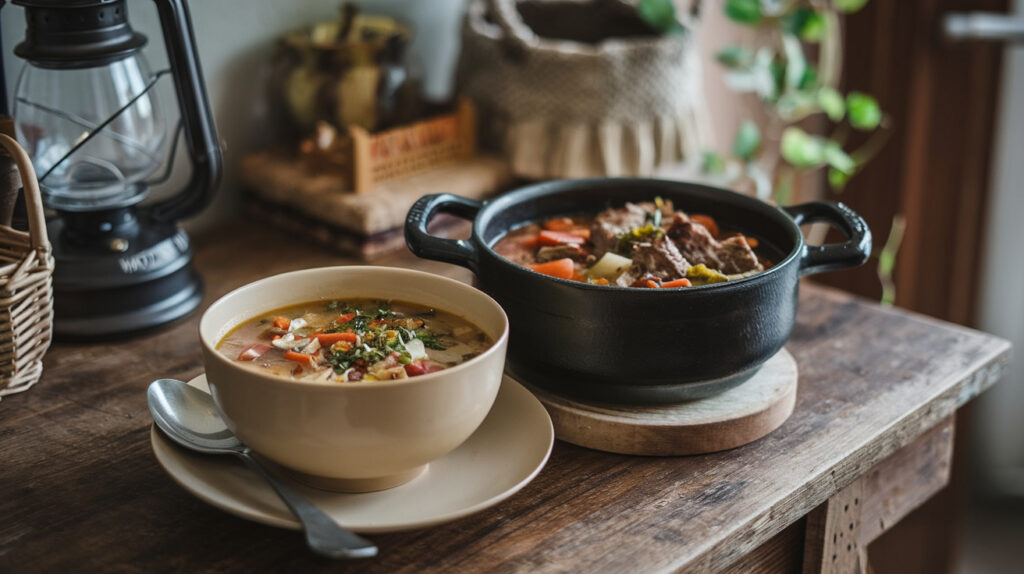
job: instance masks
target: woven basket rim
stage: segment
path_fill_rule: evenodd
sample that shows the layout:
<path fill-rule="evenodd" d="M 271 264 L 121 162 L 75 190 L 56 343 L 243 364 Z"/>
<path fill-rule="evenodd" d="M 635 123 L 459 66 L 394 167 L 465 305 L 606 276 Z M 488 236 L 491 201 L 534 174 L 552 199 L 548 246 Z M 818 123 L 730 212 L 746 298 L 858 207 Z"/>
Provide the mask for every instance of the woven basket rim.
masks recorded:
<path fill-rule="evenodd" d="M 610 37 L 593 44 L 561 39 L 555 39 L 539 36 L 529 44 L 527 50 L 568 57 L 575 57 L 581 59 L 603 59 L 627 52 L 657 54 L 677 50 L 681 47 L 695 47 L 696 41 L 697 21 L 687 16 L 679 18 L 688 31 L 684 34 L 668 34 L 645 37 Z M 487 21 L 485 15 L 488 9 L 487 0 L 470 0 L 466 14 L 466 28 L 482 37 L 495 42 L 505 41 L 505 33 L 499 25 Z"/>

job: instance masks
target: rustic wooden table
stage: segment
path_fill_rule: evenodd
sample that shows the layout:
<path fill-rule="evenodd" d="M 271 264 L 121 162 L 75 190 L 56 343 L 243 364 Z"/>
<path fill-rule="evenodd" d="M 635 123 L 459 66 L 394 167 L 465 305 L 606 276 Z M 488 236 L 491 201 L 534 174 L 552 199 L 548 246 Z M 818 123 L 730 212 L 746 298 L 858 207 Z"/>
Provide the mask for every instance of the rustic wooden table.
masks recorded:
<path fill-rule="evenodd" d="M 1009 355 L 1009 344 L 992 336 L 862 301 L 806 283 L 802 288 L 798 321 L 788 346 L 800 368 L 799 397 L 793 416 L 773 434 L 746 446 L 712 455 L 664 458 L 612 455 L 557 442 L 547 465 L 531 484 L 498 506 L 452 523 L 418 531 L 372 536 L 381 549 L 378 558 L 357 562 L 330 562 L 311 555 L 296 532 L 256 524 L 215 509 L 188 494 L 166 475 L 151 453 L 145 390 L 151 380 L 162 377 L 190 378 L 202 372 L 196 314 L 181 323 L 123 342 L 54 346 L 47 356 L 42 382 L 28 392 L 3 399 L 0 410 L 0 572 L 200 571 L 518 572 L 803 571 L 853 571 L 864 566 L 863 550 L 869 542 L 948 482 L 954 415 L 958 408 L 999 379 Z M 229 227 L 199 239 L 196 264 L 207 282 L 207 303 L 236 287 L 263 276 L 300 268 L 351 263 L 318 248 L 248 225 Z M 445 264 L 421 261 L 404 252 L 378 262 L 384 265 L 411 266 L 470 280 L 468 272 Z"/>

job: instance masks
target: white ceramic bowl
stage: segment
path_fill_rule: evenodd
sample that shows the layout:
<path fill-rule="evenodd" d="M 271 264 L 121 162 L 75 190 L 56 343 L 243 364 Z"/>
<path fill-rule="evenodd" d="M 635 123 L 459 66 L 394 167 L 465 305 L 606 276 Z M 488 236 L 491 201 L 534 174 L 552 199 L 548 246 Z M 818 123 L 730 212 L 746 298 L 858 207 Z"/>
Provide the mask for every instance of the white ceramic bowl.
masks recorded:
<path fill-rule="evenodd" d="M 299 479 L 318 487 L 352 492 L 378 490 L 404 483 L 422 472 L 428 463 L 453 450 L 475 431 L 493 404 L 501 382 L 508 338 L 508 321 L 501 307 L 484 293 L 458 281 L 423 272 L 395 268 L 350 266 L 310 269 L 273 276 L 239 288 L 214 302 L 203 315 L 199 326 L 207 377 L 214 399 L 229 428 L 258 454 L 297 473 Z M 273 309 L 316 300 L 331 301 L 349 298 L 366 298 L 406 301 L 454 313 L 481 328 L 496 343 L 477 357 L 449 369 L 404 380 L 336 384 L 295 381 L 244 367 L 215 350 L 218 342 L 237 325 Z"/>

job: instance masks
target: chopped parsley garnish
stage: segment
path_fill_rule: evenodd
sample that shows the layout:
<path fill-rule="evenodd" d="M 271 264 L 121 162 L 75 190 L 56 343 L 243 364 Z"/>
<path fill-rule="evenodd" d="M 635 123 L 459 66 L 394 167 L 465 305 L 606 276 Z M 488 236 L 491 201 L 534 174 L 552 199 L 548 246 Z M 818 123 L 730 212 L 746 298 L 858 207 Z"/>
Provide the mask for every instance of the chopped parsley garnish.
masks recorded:
<path fill-rule="evenodd" d="M 366 311 L 348 304 L 337 306 L 344 312 L 329 324 L 324 332 L 351 332 L 359 335 L 359 343 L 338 342 L 324 350 L 324 355 L 338 375 L 354 367 L 364 371 L 370 366 L 395 354 L 398 364 L 405 365 L 411 363 L 412 357 L 404 344 L 413 339 L 420 339 L 426 349 L 442 350 L 446 349 L 438 335 L 425 326 L 423 320 L 397 313 L 391 309 L 390 302 L 377 302 L 376 309 Z"/>
<path fill-rule="evenodd" d="M 375 313 L 375 319 L 381 320 L 390 318 L 395 316 L 395 312 L 391 310 L 390 302 L 382 301 L 378 303 L 378 307 Z"/>
<path fill-rule="evenodd" d="M 621 234 L 617 236 L 616 251 L 621 254 L 628 255 L 635 243 L 658 239 L 663 236 L 665 232 L 663 228 L 656 226 L 651 223 L 645 225 Z"/>
<path fill-rule="evenodd" d="M 415 338 L 416 338 L 422 341 L 427 349 L 440 350 L 445 350 L 446 348 L 439 339 L 437 335 L 424 328 L 420 328 L 415 333 Z"/>

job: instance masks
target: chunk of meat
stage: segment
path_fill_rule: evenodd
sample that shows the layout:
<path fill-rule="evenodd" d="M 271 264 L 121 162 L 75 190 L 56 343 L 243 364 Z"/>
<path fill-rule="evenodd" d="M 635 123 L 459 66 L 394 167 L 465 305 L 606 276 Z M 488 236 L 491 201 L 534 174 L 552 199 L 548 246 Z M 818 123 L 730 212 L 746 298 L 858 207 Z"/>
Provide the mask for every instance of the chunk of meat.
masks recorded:
<path fill-rule="evenodd" d="M 763 271 L 764 268 L 759 259 L 743 236 L 734 236 L 719 243 L 719 248 L 716 254 L 720 262 L 719 270 L 728 275 L 756 271 Z"/>
<path fill-rule="evenodd" d="M 707 229 L 681 213 L 676 213 L 666 232 L 667 236 L 675 243 L 681 255 L 692 265 L 702 264 L 726 274 L 733 274 L 763 270 L 763 266 L 743 237 L 732 237 L 721 242 L 715 239 Z"/>
<path fill-rule="evenodd" d="M 540 232 L 540 226 L 536 224 L 531 224 L 519 230 L 515 231 L 515 238 L 509 241 L 500 241 L 493 246 L 497 253 L 512 262 L 521 265 L 525 265 L 536 263 L 534 256 L 536 249 L 536 245 L 530 242 Z"/>
<path fill-rule="evenodd" d="M 632 256 L 635 265 L 639 266 L 646 274 L 662 280 L 672 280 L 686 277 L 686 271 L 690 266 L 686 259 L 682 256 L 675 244 L 666 235 L 651 242 L 639 243 L 634 246 Z"/>
<path fill-rule="evenodd" d="M 535 258 L 536 262 L 540 263 L 552 261 L 565 258 L 569 258 L 577 262 L 582 262 L 586 260 L 588 253 L 578 245 L 572 244 L 554 246 L 545 246 L 540 248 L 537 253 Z"/>
<path fill-rule="evenodd" d="M 615 250 L 618 236 L 644 225 L 647 220 L 648 212 L 639 205 L 627 202 L 623 208 L 610 208 L 597 215 L 592 222 L 590 240 L 594 247 L 594 255 L 599 258 L 606 252 Z"/>
<path fill-rule="evenodd" d="M 618 236 L 644 226 L 653 220 L 653 214 L 660 208 L 653 202 L 627 203 L 621 208 L 609 208 L 595 217 L 590 227 L 590 240 L 594 247 L 593 254 L 598 258 L 608 251 L 614 251 L 617 245 Z M 662 202 L 660 209 L 663 222 L 667 223 L 675 212 L 672 202 L 667 200 Z"/>

